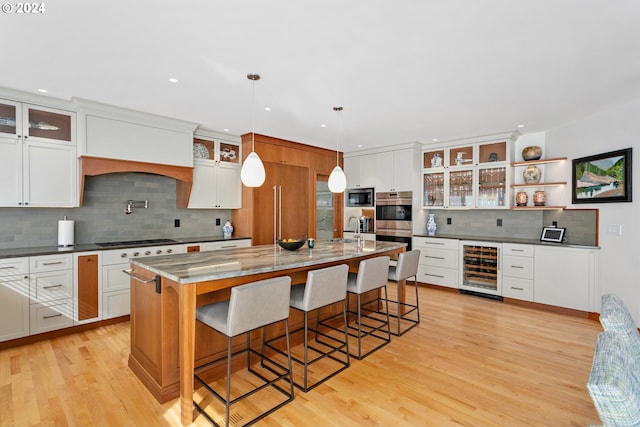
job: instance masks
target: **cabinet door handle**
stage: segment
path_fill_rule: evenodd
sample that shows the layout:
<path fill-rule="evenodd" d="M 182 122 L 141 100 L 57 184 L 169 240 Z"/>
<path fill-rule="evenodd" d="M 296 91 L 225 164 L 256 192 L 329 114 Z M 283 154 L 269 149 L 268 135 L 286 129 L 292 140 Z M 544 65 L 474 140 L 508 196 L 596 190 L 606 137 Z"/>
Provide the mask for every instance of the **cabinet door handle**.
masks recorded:
<path fill-rule="evenodd" d="M 43 316 L 43 319 L 48 319 L 57 317 L 61 317 L 63 315 L 60 313 L 58 313 L 54 315 L 47 315 Z"/>
<path fill-rule="evenodd" d="M 63 286 L 62 284 L 59 284 L 55 285 L 43 286 L 43 289 L 48 289 L 46 290 L 50 289 L 59 288 Z"/>

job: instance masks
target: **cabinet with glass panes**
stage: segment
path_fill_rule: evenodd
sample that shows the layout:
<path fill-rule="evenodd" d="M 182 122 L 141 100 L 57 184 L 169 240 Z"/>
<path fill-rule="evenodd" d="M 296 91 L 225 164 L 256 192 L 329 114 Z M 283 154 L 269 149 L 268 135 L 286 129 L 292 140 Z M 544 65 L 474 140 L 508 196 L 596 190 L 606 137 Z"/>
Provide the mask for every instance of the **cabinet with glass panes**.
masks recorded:
<path fill-rule="evenodd" d="M 515 138 L 515 134 L 502 134 L 493 136 L 449 142 L 446 146 L 423 150 L 422 203 L 423 208 L 436 209 L 442 208 L 463 209 L 501 209 L 510 207 L 506 191 L 510 177 L 510 164 L 511 146 Z M 456 144 L 466 142 L 463 146 Z"/>

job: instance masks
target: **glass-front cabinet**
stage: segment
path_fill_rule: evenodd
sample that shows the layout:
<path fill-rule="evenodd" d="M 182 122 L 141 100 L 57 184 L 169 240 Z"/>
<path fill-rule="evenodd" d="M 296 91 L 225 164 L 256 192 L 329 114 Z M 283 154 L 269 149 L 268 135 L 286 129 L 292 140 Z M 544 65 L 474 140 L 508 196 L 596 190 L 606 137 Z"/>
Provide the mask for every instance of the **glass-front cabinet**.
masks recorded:
<path fill-rule="evenodd" d="M 442 208 L 462 209 L 479 208 L 498 209 L 510 207 L 509 198 L 506 192 L 510 177 L 509 166 L 511 138 L 477 142 L 423 150 L 423 163 L 422 190 L 423 208 L 435 209 Z"/>
<path fill-rule="evenodd" d="M 0 136 L 23 138 L 31 141 L 54 142 L 66 143 L 75 145 L 74 136 L 75 115 L 72 113 L 49 108 L 16 102 L 8 100 L 0 100 Z"/>

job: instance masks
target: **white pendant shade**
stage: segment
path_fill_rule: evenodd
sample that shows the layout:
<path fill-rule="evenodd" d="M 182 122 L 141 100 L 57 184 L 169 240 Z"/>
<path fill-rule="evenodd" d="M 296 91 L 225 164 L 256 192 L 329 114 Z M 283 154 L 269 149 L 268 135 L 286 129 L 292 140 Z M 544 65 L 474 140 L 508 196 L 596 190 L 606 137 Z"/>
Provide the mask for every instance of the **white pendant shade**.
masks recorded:
<path fill-rule="evenodd" d="M 265 171 L 263 163 L 257 154 L 252 151 L 247 157 L 244 162 L 241 169 L 241 180 L 244 185 L 248 187 L 259 187 L 265 182 Z"/>
<path fill-rule="evenodd" d="M 346 181 L 346 177 L 343 171 L 338 164 L 332 171 L 329 177 L 328 184 L 329 190 L 334 193 L 341 193 L 345 191 L 347 183 Z"/>

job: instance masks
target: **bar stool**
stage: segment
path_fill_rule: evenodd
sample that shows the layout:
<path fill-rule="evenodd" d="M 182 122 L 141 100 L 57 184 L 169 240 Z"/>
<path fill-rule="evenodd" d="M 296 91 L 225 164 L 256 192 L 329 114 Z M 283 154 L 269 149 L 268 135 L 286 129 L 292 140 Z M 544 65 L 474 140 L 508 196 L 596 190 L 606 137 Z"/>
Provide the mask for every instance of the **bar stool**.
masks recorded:
<path fill-rule="evenodd" d="M 400 336 L 420 323 L 419 302 L 418 296 L 417 273 L 420 256 L 420 250 L 412 250 L 412 251 L 401 253 L 398 257 L 397 264 L 389 266 L 388 280 L 396 282 L 397 286 L 397 300 L 388 300 L 388 303 L 395 304 L 397 308 L 396 319 L 397 317 L 397 333 L 392 330 L 393 335 Z M 400 289 L 399 282 L 410 278 L 413 277 L 413 283 L 415 290 L 415 305 L 408 302 L 400 302 Z M 405 329 L 401 330 L 401 322 L 410 323 Z M 415 311 L 417 318 L 408 316 Z M 409 309 L 404 311 L 405 307 Z"/>
<path fill-rule="evenodd" d="M 269 386 L 286 396 L 286 400 L 257 415 L 246 423 L 251 424 L 261 419 L 294 399 L 294 395 L 290 353 L 288 321 L 291 286 L 291 277 L 285 276 L 250 283 L 232 288 L 229 300 L 198 307 L 196 311 L 197 320 L 227 337 L 227 356 L 196 368 L 195 380 L 200 383 L 211 393 L 225 404 L 225 425 L 229 427 L 230 413 L 230 406 Z M 262 353 L 251 348 L 250 332 L 262 327 L 262 341 L 265 342 L 266 326 L 283 320 L 285 321 L 285 328 L 288 366 L 282 370 L 280 365 L 274 364 L 277 368 L 268 370 L 273 373 L 279 370 L 271 380 L 263 374 L 251 367 L 251 353 L 260 356 L 262 364 L 269 361 Z M 261 383 L 254 386 L 247 392 L 237 397 L 231 398 L 231 376 L 232 356 L 247 353 L 247 371 L 259 378 Z M 226 388 L 224 397 L 212 388 L 198 373 L 210 366 L 226 359 Z M 247 339 L 246 349 L 232 353 L 232 338 L 245 332 Z M 213 425 L 218 425 L 205 411 L 203 406 L 194 401 L 194 405 Z M 287 389 L 276 383 L 282 380 L 290 382 Z"/>
<path fill-rule="evenodd" d="M 388 305 L 387 300 L 387 281 L 390 257 L 382 256 L 364 260 L 360 262 L 357 274 L 349 273 L 347 284 L 347 292 L 356 295 L 357 303 L 357 310 L 353 312 L 349 310 L 349 301 L 347 300 L 348 313 L 356 315 L 356 325 L 348 328 L 357 330 L 357 334 L 348 334 L 357 338 L 358 346 L 357 353 L 350 354 L 360 360 L 390 342 L 391 336 Z M 380 291 L 382 287 L 384 289 L 385 315 L 384 319 L 374 316 L 375 312 L 380 314 L 379 306 L 382 299 L 378 296 L 375 300 L 367 302 L 363 307 L 361 300 L 362 294 L 374 290 Z M 382 342 L 363 353 L 362 350 L 362 342 L 365 337 L 370 337 Z M 376 304 L 376 310 L 367 309 L 366 306 L 372 303 Z M 376 324 L 364 323 L 363 318 L 374 322 Z M 386 334 L 382 330 L 386 325 Z M 362 332 L 363 326 L 367 331 Z M 367 314 L 362 314 L 363 309 Z"/>

